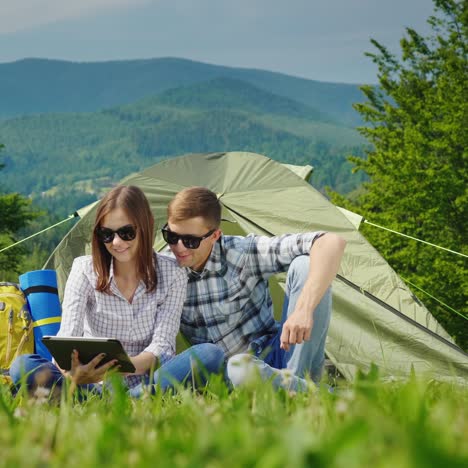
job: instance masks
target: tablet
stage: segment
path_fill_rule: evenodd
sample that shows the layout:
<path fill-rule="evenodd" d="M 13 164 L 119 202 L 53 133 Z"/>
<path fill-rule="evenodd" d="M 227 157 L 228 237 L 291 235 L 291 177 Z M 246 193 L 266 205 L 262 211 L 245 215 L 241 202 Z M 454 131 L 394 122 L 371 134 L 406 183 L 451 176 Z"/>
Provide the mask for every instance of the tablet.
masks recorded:
<path fill-rule="evenodd" d="M 57 363 L 63 370 L 70 370 L 71 366 L 71 354 L 75 348 L 79 354 L 79 359 L 82 364 L 86 364 L 96 356 L 101 353 L 107 353 L 100 363 L 101 365 L 114 359 L 118 359 L 119 372 L 134 373 L 136 369 L 130 359 L 119 340 L 110 338 L 84 337 L 69 337 L 45 336 L 41 340 L 49 350 Z"/>

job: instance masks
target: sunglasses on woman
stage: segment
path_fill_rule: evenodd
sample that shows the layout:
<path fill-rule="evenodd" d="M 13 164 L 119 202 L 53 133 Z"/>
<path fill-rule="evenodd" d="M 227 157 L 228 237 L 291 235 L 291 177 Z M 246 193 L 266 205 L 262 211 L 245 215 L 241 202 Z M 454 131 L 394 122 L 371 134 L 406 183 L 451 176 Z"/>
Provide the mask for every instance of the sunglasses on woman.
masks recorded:
<path fill-rule="evenodd" d="M 176 245 L 181 239 L 184 246 L 188 249 L 197 249 L 202 241 L 203 240 L 211 236 L 216 230 L 216 229 L 211 230 L 203 236 L 183 235 L 174 232 L 169 229 L 168 224 L 167 224 L 161 229 L 164 240 L 171 245 Z"/>
<path fill-rule="evenodd" d="M 111 243 L 114 239 L 116 233 L 122 241 L 133 241 L 136 237 L 136 228 L 132 225 L 126 225 L 114 230 L 104 227 L 98 227 L 96 230 L 96 234 L 99 240 L 104 243 Z"/>

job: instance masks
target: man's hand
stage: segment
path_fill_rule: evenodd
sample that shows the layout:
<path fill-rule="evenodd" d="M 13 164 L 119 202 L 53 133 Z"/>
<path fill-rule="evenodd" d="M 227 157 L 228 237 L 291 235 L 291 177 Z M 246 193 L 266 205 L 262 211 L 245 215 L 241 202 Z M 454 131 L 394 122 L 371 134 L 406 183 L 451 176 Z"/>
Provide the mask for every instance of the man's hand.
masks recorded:
<path fill-rule="evenodd" d="M 102 381 L 106 372 L 113 366 L 117 364 L 118 360 L 112 360 L 98 367 L 97 367 L 106 354 L 102 353 L 93 358 L 88 364 L 83 364 L 79 361 L 78 350 L 73 350 L 71 357 L 71 369 L 69 374 L 73 382 L 77 385 L 95 383 Z"/>
<path fill-rule="evenodd" d="M 280 339 L 280 348 L 289 351 L 290 345 L 299 344 L 309 340 L 310 338 L 313 325 L 313 321 L 312 314 L 308 311 L 304 312 L 296 311 L 284 322 Z"/>

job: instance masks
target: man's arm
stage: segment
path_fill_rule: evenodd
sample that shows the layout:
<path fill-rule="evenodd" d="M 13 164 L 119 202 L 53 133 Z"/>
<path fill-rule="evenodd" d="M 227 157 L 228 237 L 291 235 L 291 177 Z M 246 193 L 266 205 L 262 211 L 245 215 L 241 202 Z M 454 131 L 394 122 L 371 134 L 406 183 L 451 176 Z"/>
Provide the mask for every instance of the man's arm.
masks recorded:
<path fill-rule="evenodd" d="M 308 276 L 303 289 L 297 301 L 295 309 L 288 319 L 284 323 L 280 340 L 282 349 L 288 350 L 291 344 L 301 344 L 304 340 L 309 341 L 313 325 L 313 313 L 328 288 L 337 274 L 346 243 L 344 239 L 333 233 L 326 233 L 315 241 L 312 246 L 310 253 L 310 264 Z"/>

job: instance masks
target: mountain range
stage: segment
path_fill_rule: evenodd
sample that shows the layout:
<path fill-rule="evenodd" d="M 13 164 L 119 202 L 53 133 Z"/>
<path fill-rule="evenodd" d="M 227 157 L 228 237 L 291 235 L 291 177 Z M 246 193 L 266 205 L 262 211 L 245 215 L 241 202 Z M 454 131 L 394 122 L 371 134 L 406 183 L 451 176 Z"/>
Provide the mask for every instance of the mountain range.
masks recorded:
<path fill-rule="evenodd" d="M 218 78 L 229 78 L 246 82 L 277 95 L 287 97 L 316 109 L 347 125 L 354 125 L 360 122 L 359 114 L 352 108 L 352 103 L 362 101 L 362 95 L 357 85 L 316 81 L 263 70 L 230 67 L 207 64 L 179 58 L 157 58 L 153 59 L 83 63 L 44 59 L 25 59 L 14 62 L 0 64 L 0 117 L 9 117 L 24 114 L 52 112 L 88 112 L 132 102 L 150 95 L 156 95 L 166 90 L 208 81 Z"/>
<path fill-rule="evenodd" d="M 51 210 L 73 210 L 128 174 L 149 166 L 164 158 L 187 153 L 243 150 L 261 153 L 283 162 L 315 165 L 314 185 L 320 189 L 327 185 L 345 193 L 359 186 L 363 176 L 352 174 L 346 155 L 363 153 L 364 140 L 353 127 L 359 122 L 359 117 L 352 108 L 352 103 L 361 100 L 359 88 L 354 85 L 315 82 L 267 71 L 240 69 L 210 65 L 179 59 L 162 59 L 84 64 L 49 60 L 29 59 L 0 66 L 0 140 L 5 146 L 2 156 L 7 189 L 30 195 Z"/>

